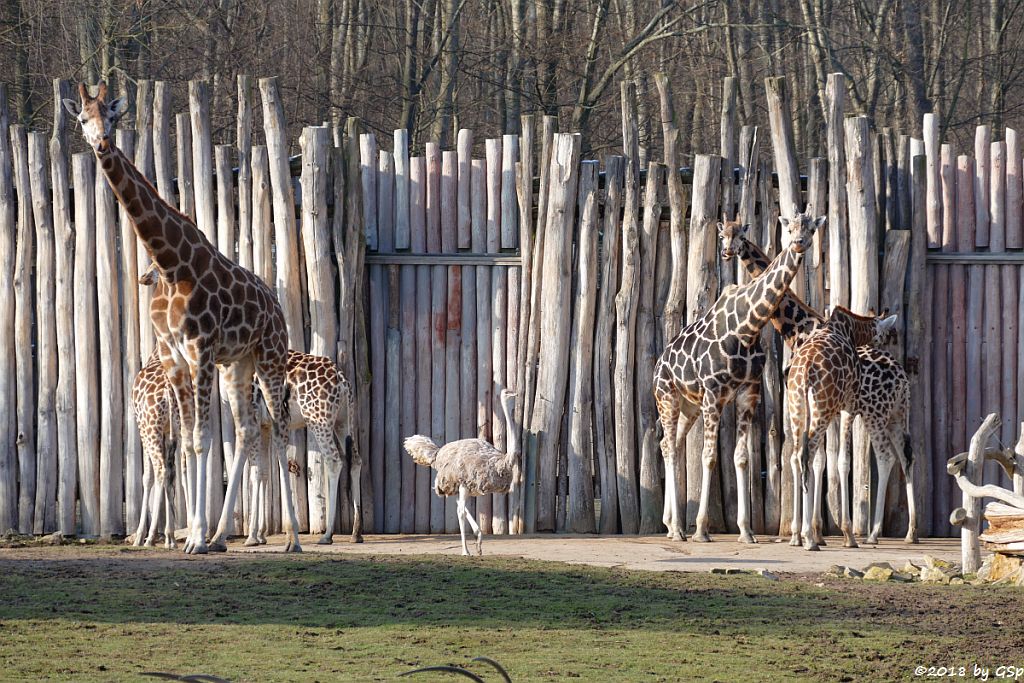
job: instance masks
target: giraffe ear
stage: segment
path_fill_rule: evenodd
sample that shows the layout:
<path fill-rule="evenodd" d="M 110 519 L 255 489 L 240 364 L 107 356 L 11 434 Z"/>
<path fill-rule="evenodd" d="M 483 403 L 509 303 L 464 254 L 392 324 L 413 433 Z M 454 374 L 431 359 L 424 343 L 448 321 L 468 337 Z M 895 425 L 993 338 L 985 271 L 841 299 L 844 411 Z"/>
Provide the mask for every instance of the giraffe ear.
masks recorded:
<path fill-rule="evenodd" d="M 750 228 L 750 224 L 743 224 L 740 229 L 740 235 L 745 236 Z"/>
<path fill-rule="evenodd" d="M 127 110 L 126 98 L 120 97 L 107 104 L 108 114 L 112 122 L 115 122 L 121 118 Z"/>
<path fill-rule="evenodd" d="M 884 318 L 879 322 L 879 330 L 884 333 L 888 332 L 895 329 L 898 319 L 898 314 L 894 314 Z"/>
<path fill-rule="evenodd" d="M 779 218 L 779 222 L 783 229 L 788 229 L 790 225 L 790 219 L 784 216 L 780 215 Z"/>
<path fill-rule="evenodd" d="M 78 101 L 68 98 L 64 98 L 62 101 L 66 110 L 77 120 L 81 113 L 81 106 Z"/>
<path fill-rule="evenodd" d="M 814 229 L 815 231 L 819 230 L 826 224 L 827 220 L 827 216 L 820 216 L 814 220 Z"/>
<path fill-rule="evenodd" d="M 725 227 L 723 223 L 724 222 L 719 221 L 717 224 L 717 228 L 719 236 L 723 236 Z"/>

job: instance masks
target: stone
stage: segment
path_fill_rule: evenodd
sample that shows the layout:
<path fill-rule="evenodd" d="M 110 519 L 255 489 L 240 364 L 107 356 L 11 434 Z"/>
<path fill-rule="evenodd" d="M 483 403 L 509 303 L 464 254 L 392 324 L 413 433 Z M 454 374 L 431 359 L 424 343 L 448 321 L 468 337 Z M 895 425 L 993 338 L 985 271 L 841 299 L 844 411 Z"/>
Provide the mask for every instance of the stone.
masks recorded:
<path fill-rule="evenodd" d="M 905 564 L 901 571 L 902 573 L 911 575 L 915 577 L 920 575 L 921 568 L 908 560 Z"/>
<path fill-rule="evenodd" d="M 864 569 L 865 572 L 871 568 L 875 568 L 886 569 L 890 570 L 895 571 L 895 569 L 890 563 L 886 562 L 874 562 L 866 566 Z"/>
<path fill-rule="evenodd" d="M 992 559 L 986 558 L 986 563 L 989 565 L 987 574 L 985 577 L 988 581 L 992 582 L 1015 578 L 1017 574 L 1021 572 L 1024 559 L 998 553 L 995 553 L 989 557 Z"/>
<path fill-rule="evenodd" d="M 950 576 L 937 567 L 924 566 L 921 571 L 920 578 L 923 583 L 932 583 L 945 585 L 950 583 Z"/>
<path fill-rule="evenodd" d="M 950 585 L 964 585 L 965 581 L 961 576 L 955 576 L 950 579 Z"/>
<path fill-rule="evenodd" d="M 925 567 L 933 569 L 950 569 L 954 566 L 951 562 L 933 557 L 929 555 L 925 555 L 923 559 Z"/>
<path fill-rule="evenodd" d="M 724 568 L 714 567 L 709 570 L 711 574 L 721 574 L 723 575 L 727 573 L 727 570 Z"/>
<path fill-rule="evenodd" d="M 895 572 L 890 568 L 875 566 L 870 566 L 864 574 L 863 577 L 865 581 L 885 582 L 890 580 Z"/>
<path fill-rule="evenodd" d="M 724 573 L 728 575 L 747 574 L 751 573 L 750 570 L 743 569 L 737 568 L 726 568 Z"/>
<path fill-rule="evenodd" d="M 845 567 L 843 574 L 846 578 L 861 579 L 865 577 L 865 573 L 851 567 Z"/>
<path fill-rule="evenodd" d="M 897 582 L 906 583 L 914 581 L 915 576 L 911 574 L 900 572 L 894 572 L 891 577 L 891 581 Z"/>
<path fill-rule="evenodd" d="M 41 539 L 43 543 L 50 545 L 58 546 L 63 545 L 64 541 L 63 535 L 59 532 L 55 532 L 46 536 Z"/>
<path fill-rule="evenodd" d="M 760 568 L 754 571 L 756 574 L 768 580 L 773 581 L 778 581 L 779 577 L 771 572 L 764 568 Z"/>

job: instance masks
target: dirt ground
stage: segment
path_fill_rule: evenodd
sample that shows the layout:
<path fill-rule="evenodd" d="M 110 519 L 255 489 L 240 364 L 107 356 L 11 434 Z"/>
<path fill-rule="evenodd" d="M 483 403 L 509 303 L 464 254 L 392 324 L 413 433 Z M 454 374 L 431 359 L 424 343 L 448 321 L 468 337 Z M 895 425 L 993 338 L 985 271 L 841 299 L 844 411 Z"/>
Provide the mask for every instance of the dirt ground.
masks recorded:
<path fill-rule="evenodd" d="M 882 539 L 878 545 L 850 549 L 842 548 L 842 537 L 826 538 L 827 545 L 817 552 L 809 552 L 763 535 L 755 545 L 739 544 L 732 536 L 720 535 L 712 543 L 674 542 L 660 536 L 642 537 L 538 534 L 527 536 L 505 536 L 485 537 L 483 547 L 485 555 L 505 556 L 636 570 L 706 572 L 713 568 L 767 569 L 774 572 L 809 573 L 823 572 L 837 564 L 859 568 L 872 562 L 887 561 L 899 568 L 909 559 L 919 565 L 924 554 L 942 559 L 960 561 L 960 539 L 923 539 L 919 545 L 905 544 L 902 539 Z M 364 544 L 351 544 L 347 536 L 336 535 L 332 546 L 315 546 L 315 537 L 302 538 L 304 552 L 318 552 L 362 555 L 457 554 L 461 552 L 459 537 L 450 535 L 428 536 L 366 536 Z M 255 549 L 245 548 L 239 543 L 231 543 L 231 552 L 274 552 L 283 550 L 284 540 L 283 536 L 269 539 L 268 545 Z"/>
<path fill-rule="evenodd" d="M 842 537 L 829 537 L 819 552 L 809 552 L 768 536 L 761 536 L 755 545 L 737 543 L 732 536 L 720 535 L 711 543 L 675 542 L 660 536 L 613 536 L 536 534 L 525 536 L 486 536 L 483 545 L 485 555 L 549 561 L 646 571 L 707 572 L 713 568 L 742 569 L 766 569 L 772 572 L 814 574 L 827 571 L 833 564 L 861 568 L 873 562 L 888 562 L 898 569 L 908 560 L 920 565 L 924 555 L 959 562 L 960 539 L 924 539 L 918 544 L 907 544 L 901 539 L 881 539 L 877 545 L 849 549 L 842 548 Z M 336 535 L 334 545 L 316 545 L 317 536 L 302 535 L 303 552 L 359 556 L 460 555 L 459 535 L 366 535 L 364 544 L 352 544 L 346 535 Z M 24 559 L 57 556 L 66 559 L 95 558 L 95 550 L 82 546 L 80 553 L 74 544 L 50 549 L 43 547 L 2 549 L 0 555 L 12 559 L 22 555 Z M 266 546 L 246 549 L 239 538 L 229 543 L 229 554 L 262 554 L 283 552 L 285 540 L 283 534 L 269 537 Z M 171 551 L 167 557 L 185 556 L 179 551 Z"/>

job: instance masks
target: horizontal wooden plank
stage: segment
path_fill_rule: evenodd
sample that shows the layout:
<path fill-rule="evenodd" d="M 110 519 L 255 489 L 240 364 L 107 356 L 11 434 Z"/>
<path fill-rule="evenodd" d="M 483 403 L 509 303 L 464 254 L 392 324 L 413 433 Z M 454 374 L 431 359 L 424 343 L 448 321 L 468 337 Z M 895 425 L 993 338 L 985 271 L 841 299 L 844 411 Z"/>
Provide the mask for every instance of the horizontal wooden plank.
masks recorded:
<path fill-rule="evenodd" d="M 984 252 L 955 253 L 951 252 L 942 253 L 928 252 L 927 257 L 927 264 L 969 264 L 973 265 L 990 264 L 1024 265 L 1024 252 L 1002 252 L 998 253 Z"/>
<path fill-rule="evenodd" d="M 491 265 L 520 265 L 521 259 L 519 254 L 501 254 L 459 253 L 437 254 L 403 253 L 398 252 L 394 253 L 367 253 L 364 261 L 368 264 L 401 265 L 478 265 L 482 266 Z"/>

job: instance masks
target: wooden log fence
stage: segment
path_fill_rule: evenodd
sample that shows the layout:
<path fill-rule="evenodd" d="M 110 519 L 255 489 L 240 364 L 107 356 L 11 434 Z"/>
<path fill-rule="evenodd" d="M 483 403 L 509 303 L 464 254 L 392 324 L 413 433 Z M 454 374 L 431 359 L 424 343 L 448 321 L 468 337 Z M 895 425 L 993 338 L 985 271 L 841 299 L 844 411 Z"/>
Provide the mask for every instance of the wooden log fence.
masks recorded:
<path fill-rule="evenodd" d="M 168 200 L 193 217 L 218 248 L 270 282 L 283 302 L 292 346 L 337 359 L 356 391 L 356 436 L 363 458 L 366 533 L 450 533 L 456 530 L 454 503 L 436 500 L 431 472 L 415 466 L 401 447 L 401 438 L 419 432 L 441 441 L 480 436 L 504 449 L 511 429 L 522 432 L 522 482 L 513 494 L 478 498 L 472 510 L 487 533 L 577 532 L 660 533 L 664 472 L 650 375 L 664 346 L 732 283 L 746 283 L 744 270 L 720 263 L 715 222 L 739 215 L 769 255 L 782 248 L 778 217 L 806 208 L 829 217 L 827 231 L 817 238 L 796 287 L 815 307 L 849 305 L 858 311 L 885 306 L 902 317 L 897 342 L 887 348 L 904 362 L 911 380 L 911 431 L 923 535 L 951 535 L 950 513 L 961 499 L 945 465 L 993 411 L 1004 417 L 991 433 L 1006 446 L 1024 422 L 1024 389 L 1015 377 L 1024 363 L 1020 318 L 1024 313 L 1024 152 L 1017 131 L 978 127 L 973 157 L 942 143 L 937 116 L 925 115 L 922 141 L 844 115 L 846 81 L 837 73 L 828 77 L 826 159 L 797 159 L 784 80 L 769 80 L 769 127 L 738 126 L 727 82 L 719 153 L 694 155 L 694 169 L 679 169 L 678 135 L 667 81 L 657 78 L 667 145 L 640 151 L 632 86 L 622 86 L 623 150 L 600 161 L 582 159 L 580 136 L 559 132 L 554 118 L 523 116 L 521 134 L 484 138 L 462 129 L 453 150 L 411 145 L 407 130 L 379 139 L 351 119 L 343 129 L 307 126 L 297 145 L 290 140 L 276 79 L 239 78 L 238 125 L 229 144 L 213 144 L 206 83 L 190 82 L 187 101 L 173 102 L 166 82 L 139 83 L 136 119 L 116 139 Z M 50 137 L 9 124 L 5 89 L 0 92 L 0 274 L 14 285 L 0 305 L 0 530 L 116 537 L 135 527 L 145 466 L 129 405 L 131 379 L 154 345 L 147 315 L 149 293 L 134 281 L 148 261 L 89 153 L 77 153 L 60 106 Z M 789 528 L 789 470 L 784 442 L 783 353 L 774 330 L 762 333 L 769 357 L 750 456 L 752 519 L 757 533 L 775 535 Z M 298 434 L 288 447 L 298 473 L 289 476 L 303 532 L 322 532 L 326 481 L 316 443 Z M 720 476 L 713 477 L 711 531 L 722 534 L 735 526 L 732 432 L 720 439 Z M 230 412 L 220 405 L 207 513 L 215 523 L 235 446 Z M 854 520 L 858 531 L 869 528 L 875 470 L 866 437 L 858 435 L 854 451 Z M 689 434 L 676 473 L 691 528 L 699 497 L 702 434 L 698 427 Z M 883 532 L 902 536 L 906 524 L 903 486 L 893 481 Z M 503 386 L 518 392 L 514 424 L 506 424 L 496 400 Z M 346 471 L 338 490 L 340 528 L 352 525 Z M 838 487 L 836 434 L 830 430 L 828 489 Z M 280 482 L 272 476 L 271 529 L 281 528 Z M 233 518 L 238 532 L 249 515 L 249 495 L 242 495 Z M 1011 489 L 1010 475 L 992 465 L 983 478 Z M 826 520 L 839 519 L 836 496 L 827 496 Z M 55 99 L 69 95 L 69 83 L 54 81 Z"/>

